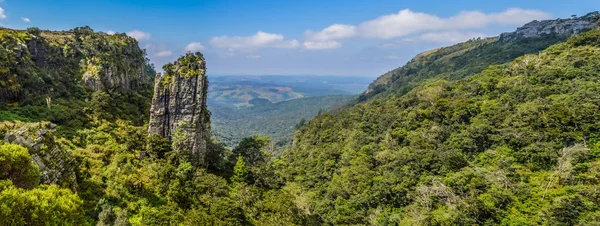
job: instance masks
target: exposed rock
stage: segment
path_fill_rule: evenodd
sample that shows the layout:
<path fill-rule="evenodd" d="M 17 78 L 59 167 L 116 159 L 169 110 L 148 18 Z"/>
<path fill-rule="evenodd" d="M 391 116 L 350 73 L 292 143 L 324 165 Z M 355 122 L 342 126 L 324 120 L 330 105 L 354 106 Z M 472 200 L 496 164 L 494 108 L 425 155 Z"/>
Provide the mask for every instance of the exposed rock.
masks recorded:
<path fill-rule="evenodd" d="M 56 142 L 52 134 L 52 130 L 53 124 L 45 122 L 39 123 L 18 123 L 10 125 L 4 125 L 9 130 L 4 137 L 3 142 L 21 145 L 27 148 L 34 162 L 39 168 L 41 174 L 40 182 L 43 184 L 56 184 L 68 187 L 76 191 L 77 187 L 75 172 L 76 161 L 69 151 L 64 148 L 60 144 Z"/>
<path fill-rule="evenodd" d="M 154 75 L 153 69 L 147 64 L 145 52 L 139 46 L 136 40 L 124 34 L 111 35 L 95 32 L 90 27 L 82 27 L 67 31 L 42 31 L 35 28 L 31 28 L 25 31 L 0 28 L 0 34 L 3 38 L 0 44 L 0 58 L 7 73 L 0 74 L 0 104 L 7 103 L 17 103 L 24 100 L 40 99 L 47 97 L 57 97 L 73 95 L 74 92 L 80 92 L 83 84 L 95 91 L 116 92 L 121 93 L 142 88 L 147 89 L 152 85 L 151 79 Z"/>
<path fill-rule="evenodd" d="M 206 66 L 202 54 L 198 52 L 194 54 L 190 53 L 180 58 L 173 64 L 168 64 L 163 67 L 164 71 L 164 75 L 157 74 L 155 81 L 155 88 L 154 95 L 150 112 L 149 133 L 158 135 L 169 138 L 173 144 L 173 149 L 189 156 L 191 163 L 197 166 L 203 166 L 206 153 L 207 144 L 210 138 L 210 113 L 206 106 L 208 84 L 208 80 L 205 74 Z"/>
<path fill-rule="evenodd" d="M 540 37 L 544 35 L 555 35 L 568 36 L 591 30 L 595 27 L 597 27 L 600 20 L 600 12 L 593 12 L 584 16 L 566 19 L 549 20 L 539 21 L 533 21 L 524 25 L 524 26 L 517 28 L 516 32 L 504 33 L 502 34 L 500 40 L 503 41 L 508 41 L 523 38 L 529 38 Z"/>

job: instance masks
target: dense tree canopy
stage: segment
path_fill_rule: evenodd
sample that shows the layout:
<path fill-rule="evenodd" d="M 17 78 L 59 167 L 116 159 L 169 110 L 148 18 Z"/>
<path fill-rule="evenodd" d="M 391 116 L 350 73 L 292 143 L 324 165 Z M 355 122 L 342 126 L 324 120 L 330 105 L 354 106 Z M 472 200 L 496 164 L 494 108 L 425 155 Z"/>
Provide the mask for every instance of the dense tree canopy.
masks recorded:
<path fill-rule="evenodd" d="M 206 157 L 206 168 L 194 167 L 183 153 L 172 148 L 181 137 L 165 138 L 148 134 L 139 113 L 147 110 L 148 99 L 143 90 L 130 93 L 116 93 L 109 90 L 82 90 L 74 100 L 62 95 L 50 104 L 20 102 L 23 106 L 4 106 L 0 111 L 0 120 L 51 121 L 59 124 L 56 131 L 47 131 L 41 139 L 55 135 L 57 146 L 74 157 L 74 163 L 57 161 L 56 164 L 74 164 L 76 186 L 54 185 L 39 185 L 42 166 L 38 167 L 37 151 L 49 148 L 43 144 L 30 149 L 12 144 L 0 144 L 0 224 L 5 225 L 490 225 L 595 225 L 600 219 L 600 29 L 571 37 L 536 54 L 521 56 L 505 64 L 489 58 L 465 58 L 473 48 L 459 48 L 461 53 L 417 67 L 411 64 L 406 67 L 411 73 L 394 75 L 395 81 L 409 81 L 406 86 L 390 86 L 394 91 L 372 99 L 368 98 L 356 106 L 320 113 L 314 119 L 297 123 L 293 146 L 275 158 L 277 144 L 267 137 L 253 136 L 242 139 L 233 150 L 214 139 L 209 142 Z M 81 47 L 64 49 L 69 54 L 82 54 L 103 39 L 83 28 L 72 31 Z M 549 39 L 522 40 L 533 50 L 560 40 Z M 484 40 L 473 40 L 460 46 L 493 45 Z M 0 135 L 9 134 L 15 126 L 0 125 Z M 506 43 L 493 48 L 504 48 L 515 43 Z M 457 78 L 446 73 L 456 69 Z M 437 50 L 455 53 L 456 48 Z M 27 31 L 34 35 L 42 31 L 34 30 Z"/>
<path fill-rule="evenodd" d="M 575 36 L 563 43 L 555 45 L 536 55 L 525 55 L 506 65 L 493 66 L 470 78 L 453 82 L 439 80 L 417 87 L 405 95 L 367 102 L 335 114 L 325 114 L 315 118 L 297 133 L 294 148 L 284 153 L 285 166 L 283 172 L 289 182 L 293 182 L 297 199 L 307 199 L 306 208 L 326 224 L 338 225 L 355 224 L 462 224 L 539 224 L 550 222 L 567 225 L 586 223 L 597 216 L 600 204 L 595 197 L 598 186 L 598 137 L 600 133 L 600 84 L 598 79 L 600 64 L 600 31 L 595 31 Z"/>

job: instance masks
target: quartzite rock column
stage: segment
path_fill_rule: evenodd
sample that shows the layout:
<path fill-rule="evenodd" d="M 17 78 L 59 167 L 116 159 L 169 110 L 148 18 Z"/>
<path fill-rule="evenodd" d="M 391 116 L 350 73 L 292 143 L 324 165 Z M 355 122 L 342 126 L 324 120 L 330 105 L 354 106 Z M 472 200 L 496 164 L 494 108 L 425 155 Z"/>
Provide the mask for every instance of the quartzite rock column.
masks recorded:
<path fill-rule="evenodd" d="M 173 150 L 177 151 L 184 155 L 188 156 L 191 163 L 196 166 L 204 166 L 207 144 L 210 138 L 210 113 L 206 106 L 208 84 L 208 80 L 205 75 L 206 65 L 202 54 L 198 52 L 193 54 L 189 53 L 181 57 L 175 62 L 163 66 L 164 71 L 164 75 L 158 74 L 155 79 L 155 84 L 154 95 L 150 112 L 149 133 L 158 135 L 168 138 L 172 143 Z"/>

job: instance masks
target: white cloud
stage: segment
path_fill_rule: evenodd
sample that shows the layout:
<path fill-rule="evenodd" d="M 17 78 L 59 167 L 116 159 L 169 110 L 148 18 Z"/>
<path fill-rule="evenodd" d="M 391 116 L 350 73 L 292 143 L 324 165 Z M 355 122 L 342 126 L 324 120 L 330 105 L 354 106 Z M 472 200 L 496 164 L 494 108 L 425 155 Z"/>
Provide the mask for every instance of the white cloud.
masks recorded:
<path fill-rule="evenodd" d="M 173 53 L 172 51 L 168 50 L 164 50 L 162 51 L 156 52 L 154 55 L 158 57 L 167 57 L 172 55 Z"/>
<path fill-rule="evenodd" d="M 290 41 L 284 41 L 276 44 L 275 47 L 278 48 L 298 48 L 300 46 L 300 42 L 296 40 L 292 40 Z"/>
<path fill-rule="evenodd" d="M 305 41 L 303 44 L 306 49 L 312 50 L 316 50 L 333 49 L 339 48 L 343 45 L 340 42 L 334 41 L 313 42 L 309 41 Z"/>
<path fill-rule="evenodd" d="M 230 37 L 228 36 L 223 36 L 215 37 L 211 38 L 210 43 L 214 46 L 218 48 L 226 48 L 231 50 L 246 49 L 252 49 L 269 47 L 278 48 L 296 48 L 299 46 L 299 42 L 296 40 L 292 40 L 290 41 L 284 40 L 284 36 L 280 34 L 273 34 L 260 31 L 255 34 L 256 35 L 243 37 L 239 36 Z"/>
<path fill-rule="evenodd" d="M 3 8 L 0 8 L 0 19 L 4 19 L 8 16 L 6 16 Z"/>
<path fill-rule="evenodd" d="M 306 41 L 315 42 L 330 41 L 359 36 L 367 38 L 377 38 L 386 39 L 400 37 L 425 32 L 461 30 L 483 28 L 490 25 L 520 25 L 535 20 L 546 19 L 550 19 L 551 15 L 541 11 L 516 8 L 511 8 L 501 12 L 488 14 L 477 11 L 464 11 L 454 16 L 446 18 L 441 18 L 434 15 L 418 12 L 414 12 L 409 9 L 402 10 L 397 13 L 382 16 L 375 19 L 363 22 L 358 25 L 352 25 L 334 24 L 318 32 L 305 31 Z"/>
<path fill-rule="evenodd" d="M 424 41 L 442 43 L 457 43 L 466 41 L 473 38 L 486 37 L 490 36 L 483 33 L 475 32 L 469 32 L 449 31 L 443 32 L 433 32 L 421 34 L 417 39 Z"/>
<path fill-rule="evenodd" d="M 197 42 L 191 42 L 185 47 L 185 51 L 190 52 L 196 52 L 202 50 L 206 49 L 205 48 L 201 43 Z"/>
<path fill-rule="evenodd" d="M 547 19 L 551 18 L 550 14 L 535 10 L 528 10 L 515 8 L 511 8 L 503 12 L 486 14 L 478 11 L 464 11 L 454 16 L 447 18 L 440 18 L 436 16 L 418 12 L 414 12 L 408 9 L 402 10 L 395 14 L 386 15 L 379 18 L 361 23 L 358 27 L 358 34 L 365 37 L 380 38 L 386 39 L 391 38 L 400 37 L 416 33 L 430 31 L 457 30 L 483 28 L 489 25 L 497 24 L 504 25 L 520 25 L 538 19 Z"/>
<path fill-rule="evenodd" d="M 107 32 L 106 30 L 106 34 L 112 35 L 116 34 L 116 32 L 112 30 L 108 30 Z"/>
<path fill-rule="evenodd" d="M 319 32 L 313 32 L 308 29 L 305 33 L 306 39 L 312 41 L 327 41 L 356 36 L 357 34 L 356 26 L 339 24 L 335 24 L 326 28 Z"/>
<path fill-rule="evenodd" d="M 145 32 L 138 30 L 134 30 L 126 33 L 129 36 L 139 41 L 148 40 L 150 39 L 151 35 L 150 33 Z"/>
<path fill-rule="evenodd" d="M 32 21 L 28 18 L 22 17 L 22 20 L 25 22 L 29 23 Z"/>
<path fill-rule="evenodd" d="M 259 59 L 262 57 L 259 55 L 250 55 L 246 57 L 249 59 Z"/>

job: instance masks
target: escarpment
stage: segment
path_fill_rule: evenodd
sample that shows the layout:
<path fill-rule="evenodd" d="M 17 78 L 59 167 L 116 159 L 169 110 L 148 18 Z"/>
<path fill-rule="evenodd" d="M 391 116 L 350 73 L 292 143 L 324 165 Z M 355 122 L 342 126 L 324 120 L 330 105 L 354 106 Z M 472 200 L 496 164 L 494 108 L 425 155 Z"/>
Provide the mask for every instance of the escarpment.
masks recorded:
<path fill-rule="evenodd" d="M 140 49 L 136 40 L 124 34 L 109 35 L 104 33 L 94 32 L 90 27 L 82 27 L 67 31 L 43 31 L 36 28 L 32 28 L 25 30 L 0 29 L 0 94 L 0 103 L 7 104 L 26 102 L 30 103 L 49 98 L 79 98 L 85 90 L 102 91 L 109 93 L 121 93 L 151 86 L 151 79 L 154 74 L 153 70 L 149 65 L 144 51 Z"/>
<path fill-rule="evenodd" d="M 546 35 L 569 36 L 587 31 L 597 27 L 600 20 L 600 12 L 593 12 L 581 17 L 576 17 L 565 19 L 548 20 L 540 21 L 533 21 L 524 25 L 524 26 L 517 28 L 516 32 L 504 33 L 501 35 L 500 40 L 507 41 L 515 40 L 521 38 L 534 38 Z"/>
<path fill-rule="evenodd" d="M 415 87 L 431 79 L 459 80 L 473 75 L 482 71 L 491 65 L 505 64 L 520 56 L 536 53 L 554 44 L 565 41 L 572 35 L 591 30 L 599 26 L 600 20 L 600 13 L 594 11 L 584 16 L 565 19 L 534 21 L 516 29 L 516 31 L 504 33 L 497 37 L 483 38 L 478 38 L 454 45 L 424 52 L 418 55 L 405 65 L 384 74 L 374 81 L 360 97 L 357 102 L 363 102 L 376 97 L 383 98 L 391 95 L 406 94 Z"/>
<path fill-rule="evenodd" d="M 172 64 L 168 64 L 163 67 L 164 71 L 164 75 L 158 74 L 155 79 L 155 86 L 154 95 L 150 112 L 149 134 L 156 134 L 170 139 L 173 149 L 189 157 L 189 161 L 196 166 L 200 166 L 204 165 L 204 158 L 206 154 L 207 144 L 210 138 L 210 114 L 206 106 L 208 84 L 208 80 L 205 75 L 206 65 L 202 54 L 198 52 L 193 54 L 189 53 L 182 57 Z"/>

